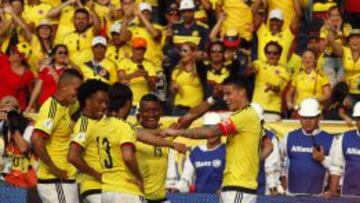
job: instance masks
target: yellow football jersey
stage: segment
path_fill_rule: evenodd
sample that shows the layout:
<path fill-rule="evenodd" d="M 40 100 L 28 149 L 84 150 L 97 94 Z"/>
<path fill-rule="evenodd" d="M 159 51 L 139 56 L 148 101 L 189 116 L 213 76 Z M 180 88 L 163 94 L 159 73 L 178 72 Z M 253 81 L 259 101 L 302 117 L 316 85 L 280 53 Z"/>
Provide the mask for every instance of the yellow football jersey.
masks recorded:
<path fill-rule="evenodd" d="M 294 39 L 294 35 L 290 29 L 290 27 L 285 27 L 284 25 L 282 32 L 273 35 L 268 27 L 264 24 L 262 24 L 258 30 L 257 33 L 259 43 L 258 48 L 258 59 L 263 61 L 267 61 L 264 49 L 267 43 L 271 42 L 269 41 L 274 41 L 278 43 L 282 47 L 282 51 L 279 62 L 281 65 L 286 66 L 288 60 L 287 59 L 288 54 L 290 50 L 292 43 Z"/>
<path fill-rule="evenodd" d="M 240 36 L 244 38 L 249 42 L 252 38 L 252 31 L 253 17 L 251 12 L 251 8 L 243 1 L 233 0 L 221 0 L 222 10 L 227 13 L 227 17 L 225 21 L 223 22 L 221 32 L 222 30 L 222 36 L 224 36 L 227 31 L 231 29 L 235 29 L 239 32 Z"/>
<path fill-rule="evenodd" d="M 141 97 L 149 93 L 150 92 L 146 79 L 143 77 L 135 77 L 137 78 L 133 78 L 128 81 L 130 87 L 133 93 L 133 105 L 138 105 L 140 101 Z M 137 71 L 138 69 L 138 65 L 128 58 L 123 58 L 118 65 L 118 70 L 126 71 L 125 72 L 125 74 L 131 74 Z M 143 60 L 142 64 L 144 68 L 148 73 L 149 77 L 155 77 L 156 75 L 157 70 L 152 62 L 147 60 Z"/>
<path fill-rule="evenodd" d="M 236 134 L 230 135 L 227 137 L 226 144 L 226 161 L 223 182 L 223 187 L 230 186 L 241 187 L 249 189 L 256 190 L 258 185 L 257 180 L 260 160 L 260 156 L 262 129 L 259 117 L 255 110 L 250 106 L 245 107 L 245 108 L 233 113 L 228 120 L 224 121 L 226 125 L 232 125 L 236 129 Z"/>
<path fill-rule="evenodd" d="M 98 148 L 98 144 L 96 135 L 94 133 L 97 123 L 100 122 L 89 118 L 83 115 L 79 119 L 76 123 L 72 135 L 72 142 L 76 143 L 82 147 L 84 151 L 83 152 L 83 158 L 86 163 L 92 168 L 96 171 L 101 172 L 102 168 L 100 162 L 100 158 Z M 82 194 L 85 192 L 96 190 L 101 190 L 102 188 L 101 183 L 93 177 L 86 174 L 80 174 L 77 178 L 80 185 L 80 193 Z"/>
<path fill-rule="evenodd" d="M 179 68 L 176 68 L 173 72 L 171 78 L 172 76 L 172 80 L 176 82 L 176 84 L 180 86 L 180 89 L 175 96 L 175 99 L 174 104 L 176 105 L 180 105 L 189 107 L 193 107 L 202 102 L 203 98 L 203 91 L 200 79 L 197 75 L 191 72 L 188 72 Z"/>
<path fill-rule="evenodd" d="M 343 56 L 342 58 L 345 75 L 345 80 L 349 87 L 349 92 L 352 94 L 360 94 L 359 86 L 360 82 L 360 60 L 355 61 L 353 58 L 351 51 L 349 47 L 344 47 L 343 50 Z"/>
<path fill-rule="evenodd" d="M 75 169 L 67 160 L 67 156 L 70 140 L 71 130 L 71 120 L 69 110 L 69 108 L 60 104 L 54 97 L 50 97 L 41 107 L 38 114 L 35 125 L 35 130 L 41 131 L 45 133 L 49 136 L 46 142 L 46 149 L 50 157 L 57 167 L 67 172 L 69 179 L 75 179 Z M 39 169 L 38 167 L 37 175 L 39 180 L 43 180 L 56 179 L 57 177 L 52 174 L 49 169 L 47 165 L 40 160 Z"/>
<path fill-rule="evenodd" d="M 56 32 L 55 41 L 54 39 L 54 44 L 58 44 L 63 43 L 63 41 L 66 35 L 73 32 L 75 29 L 73 22 L 73 19 L 76 8 L 72 5 L 68 5 L 61 10 L 61 14 L 59 19 L 58 22 L 58 28 Z"/>
<path fill-rule="evenodd" d="M 214 82 L 218 84 L 221 84 L 230 74 L 227 68 L 225 67 L 224 67 L 219 71 L 221 72 L 217 73 L 212 69 L 207 71 L 207 80 L 210 81 Z"/>
<path fill-rule="evenodd" d="M 132 52 L 131 48 L 127 45 L 126 44 L 119 48 L 117 48 L 113 45 L 109 46 L 107 49 L 106 53 L 106 57 L 107 57 L 114 61 L 118 64 L 120 63 L 122 59 L 126 58 L 130 58 L 132 56 Z"/>
<path fill-rule="evenodd" d="M 88 61 L 80 65 L 80 69 L 86 79 L 98 79 L 102 81 L 107 83 L 112 84 L 118 81 L 117 68 L 117 66 L 114 61 L 111 60 L 107 58 L 104 58 L 100 63 L 95 66 L 92 61 Z"/>
<path fill-rule="evenodd" d="M 64 36 L 63 43 L 64 44 L 67 46 L 69 52 L 69 56 L 72 61 L 77 61 L 77 58 L 81 53 L 83 51 L 91 48 L 91 43 L 94 36 L 92 26 L 85 31 L 86 32 L 80 33 L 74 31 Z"/>
<path fill-rule="evenodd" d="M 166 198 L 166 180 L 167 176 L 168 160 L 169 148 L 149 145 L 141 142 L 136 142 L 136 155 L 139 167 L 144 179 L 145 198 L 151 200 L 158 200 Z M 161 127 L 165 127 L 162 124 Z"/>
<path fill-rule="evenodd" d="M 290 79 L 290 77 L 285 68 L 281 65 L 275 66 L 270 65 L 258 60 L 254 62 L 254 66 L 257 72 L 256 74 L 253 101 L 259 103 L 263 107 L 265 111 L 277 113 L 281 113 L 281 93 L 284 89 L 286 87 L 287 83 Z M 275 86 L 280 86 L 280 93 L 276 93 L 272 91 L 265 92 L 268 83 Z"/>
<path fill-rule="evenodd" d="M 126 193 L 134 195 L 143 195 L 141 191 L 139 186 L 135 182 L 136 178 L 130 171 L 127 167 L 122 158 L 121 145 L 127 143 L 136 144 L 136 136 L 134 131 L 131 125 L 125 121 L 112 117 L 108 117 L 103 119 L 96 125 L 96 129 L 94 133 L 97 135 L 97 140 L 99 147 L 102 170 L 103 174 L 102 179 L 103 182 L 102 187 L 103 192 L 117 192 Z"/>
<path fill-rule="evenodd" d="M 300 104 L 304 99 L 309 98 L 318 98 L 322 96 L 323 94 L 323 87 L 327 85 L 329 85 L 329 81 L 326 75 L 313 71 L 309 74 L 308 75 L 305 71 L 301 71 L 296 75 L 295 75 L 291 83 L 292 86 L 295 87 L 296 91 L 296 104 L 300 105 Z"/>

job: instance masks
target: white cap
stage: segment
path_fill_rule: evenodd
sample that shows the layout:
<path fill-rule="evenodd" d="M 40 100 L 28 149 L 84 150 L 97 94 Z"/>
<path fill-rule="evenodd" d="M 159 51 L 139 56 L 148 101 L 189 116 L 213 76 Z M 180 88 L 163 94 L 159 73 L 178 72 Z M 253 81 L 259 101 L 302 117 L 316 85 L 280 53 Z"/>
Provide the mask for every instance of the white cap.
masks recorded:
<path fill-rule="evenodd" d="M 221 122 L 221 116 L 217 113 L 213 112 L 209 112 L 205 114 L 203 118 L 203 125 L 215 125 Z"/>
<path fill-rule="evenodd" d="M 353 115 L 351 116 L 356 117 L 360 117 L 360 102 L 357 102 L 354 107 L 353 111 Z"/>
<path fill-rule="evenodd" d="M 260 104 L 256 103 L 251 103 L 250 105 L 254 108 L 258 115 L 260 119 L 260 120 L 264 120 L 264 110 Z"/>
<path fill-rule="evenodd" d="M 113 24 L 112 25 L 110 29 L 110 33 L 120 33 L 121 25 L 121 23 L 120 22 L 116 22 Z"/>
<path fill-rule="evenodd" d="M 283 21 L 284 19 L 283 12 L 279 9 L 275 9 L 271 11 L 269 15 L 269 19 L 277 19 Z"/>
<path fill-rule="evenodd" d="M 147 11 L 146 10 L 150 12 L 152 12 L 152 8 L 150 4 L 145 2 L 143 2 L 139 4 L 139 8 L 141 12 L 143 11 Z"/>
<path fill-rule="evenodd" d="M 298 112 L 300 116 L 305 117 L 313 117 L 318 116 L 321 112 L 319 103 L 316 99 L 312 98 L 308 98 L 303 100 L 300 105 L 300 110 Z"/>
<path fill-rule="evenodd" d="M 181 0 L 180 5 L 179 11 L 180 9 L 180 11 L 183 10 L 191 10 L 195 9 L 195 5 L 193 0 Z"/>
<path fill-rule="evenodd" d="M 107 42 L 105 37 L 101 36 L 97 36 L 93 38 L 92 42 L 92 46 L 95 46 L 99 44 L 106 46 L 107 46 Z"/>

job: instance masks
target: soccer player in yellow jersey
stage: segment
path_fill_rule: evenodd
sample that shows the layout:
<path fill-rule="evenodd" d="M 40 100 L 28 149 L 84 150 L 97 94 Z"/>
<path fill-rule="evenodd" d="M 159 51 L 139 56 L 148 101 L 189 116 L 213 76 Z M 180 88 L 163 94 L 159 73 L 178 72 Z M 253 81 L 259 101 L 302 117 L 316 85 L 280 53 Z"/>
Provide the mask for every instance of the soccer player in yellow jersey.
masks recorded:
<path fill-rule="evenodd" d="M 82 115 L 76 123 L 72 135 L 72 140 L 68 155 L 68 159 L 81 173 L 78 178 L 78 182 L 80 183 L 80 195 L 82 199 L 89 203 L 101 203 L 101 174 L 102 170 L 98 153 L 98 144 L 96 135 L 94 133 L 96 126 L 104 116 L 106 112 L 108 101 L 108 91 L 109 85 L 99 80 L 92 79 L 87 81 L 79 88 L 78 95 L 78 99 L 82 113 Z"/>
<path fill-rule="evenodd" d="M 193 139 L 204 139 L 223 135 L 227 136 L 226 147 L 226 162 L 222 186 L 221 201 L 225 203 L 232 202 L 256 202 L 257 182 L 257 178 L 259 169 L 260 155 L 260 145 L 262 130 L 260 119 L 255 109 L 250 105 L 249 101 L 251 96 L 248 78 L 240 77 L 228 77 L 223 83 L 224 99 L 232 113 L 230 117 L 217 125 L 212 125 L 204 127 L 189 129 L 179 129 L 181 130 L 167 129 L 162 133 L 173 136 L 179 135 Z M 210 98 L 207 103 L 213 103 Z"/>
<path fill-rule="evenodd" d="M 136 148 L 136 139 L 154 145 L 171 147 L 182 152 L 186 151 L 186 146 L 182 144 L 162 139 L 155 136 L 145 130 L 139 129 L 135 129 L 123 119 L 126 119 L 130 111 L 132 103 L 132 93 L 129 87 L 120 83 L 116 83 L 109 89 L 109 101 L 107 117 L 101 120 L 96 126 L 95 133 L 98 137 L 100 157 L 100 161 L 102 166 L 102 202 L 120 203 L 140 203 L 143 198 L 143 176 L 139 168 L 135 154 Z"/>
<path fill-rule="evenodd" d="M 77 186 L 75 182 L 75 168 L 67 161 L 66 156 L 69 147 L 71 130 L 71 120 L 69 110 L 69 106 L 75 102 L 77 90 L 82 83 L 83 78 L 81 74 L 74 69 L 68 69 L 60 76 L 57 89 L 54 95 L 47 100 L 41 107 L 36 121 L 34 131 L 32 135 L 31 141 L 34 147 L 36 153 L 40 159 L 39 167 L 37 172 L 38 182 L 37 188 L 39 195 L 43 202 L 47 203 L 62 202 L 70 202 L 75 203 L 79 202 L 78 197 Z"/>
<path fill-rule="evenodd" d="M 169 149 L 165 147 L 155 146 L 147 144 L 140 142 L 136 142 L 136 155 L 141 172 L 143 176 L 144 182 L 144 194 L 146 199 L 148 203 L 163 203 L 167 202 L 166 197 L 166 192 L 165 187 L 167 175 Z M 162 115 L 162 109 L 160 101 L 157 96 L 151 94 L 147 94 L 142 97 L 140 102 L 139 109 L 139 113 L 137 116 L 138 121 L 142 128 L 147 129 L 159 129 L 164 126 L 161 126 L 160 119 Z"/>

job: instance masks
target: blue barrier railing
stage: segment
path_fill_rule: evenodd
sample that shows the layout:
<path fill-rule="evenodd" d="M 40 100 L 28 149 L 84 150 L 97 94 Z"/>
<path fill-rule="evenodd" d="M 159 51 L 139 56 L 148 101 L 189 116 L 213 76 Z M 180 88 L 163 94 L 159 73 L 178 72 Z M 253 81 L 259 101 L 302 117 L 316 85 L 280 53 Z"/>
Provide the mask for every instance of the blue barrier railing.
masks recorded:
<path fill-rule="evenodd" d="M 313 196 L 308 196 L 258 196 L 258 203 L 320 203 L 360 203 L 360 198 L 338 198 L 326 199 L 321 197 Z M 40 201 L 34 195 L 34 193 L 29 192 L 25 189 L 17 188 L 5 185 L 0 185 L 0 203 L 27 203 L 25 202 L 33 203 L 37 203 Z M 173 203 L 214 203 L 219 202 L 219 196 L 212 194 L 190 194 L 174 193 L 168 195 L 168 199 Z"/>

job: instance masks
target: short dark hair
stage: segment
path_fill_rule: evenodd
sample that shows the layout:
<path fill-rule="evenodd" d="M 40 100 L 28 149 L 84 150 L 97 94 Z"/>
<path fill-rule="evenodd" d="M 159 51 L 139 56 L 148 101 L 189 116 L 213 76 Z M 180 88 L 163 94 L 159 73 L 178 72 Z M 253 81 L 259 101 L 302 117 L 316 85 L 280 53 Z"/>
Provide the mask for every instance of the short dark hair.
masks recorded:
<path fill-rule="evenodd" d="M 223 42 L 219 41 L 213 41 L 215 42 L 211 42 L 209 46 L 208 52 L 210 53 L 212 48 L 212 47 L 217 45 L 221 46 L 221 47 L 224 53 L 225 49 L 225 46 Z"/>
<path fill-rule="evenodd" d="M 82 13 L 88 15 L 86 16 L 90 16 L 90 14 L 88 10 L 84 8 L 79 8 L 75 10 L 74 16 L 79 13 Z"/>
<path fill-rule="evenodd" d="M 109 103 L 108 108 L 109 112 L 113 111 L 117 111 L 121 108 L 125 106 L 126 102 L 130 101 L 131 103 L 133 96 L 131 89 L 126 85 L 118 82 L 110 86 L 108 93 L 109 97 Z"/>
<path fill-rule="evenodd" d="M 249 77 L 245 76 L 230 76 L 224 80 L 222 84 L 223 85 L 233 85 L 238 88 L 242 88 L 246 90 L 247 99 L 251 100 L 253 91 L 251 84 L 251 80 Z"/>
<path fill-rule="evenodd" d="M 269 46 L 276 46 L 279 51 L 279 55 L 281 55 L 283 48 L 282 47 L 278 42 L 274 41 L 272 41 L 268 42 L 265 46 L 263 52 L 264 50 L 265 54 Z"/>
<path fill-rule="evenodd" d="M 63 71 L 63 72 L 59 78 L 59 85 L 67 83 L 71 80 L 69 79 L 77 78 L 81 80 L 83 80 L 83 76 L 78 70 L 71 68 L 72 69 L 67 69 Z"/>
<path fill-rule="evenodd" d="M 85 105 L 85 101 L 94 94 L 99 91 L 102 91 L 106 93 L 108 92 L 109 86 L 107 83 L 100 81 L 102 80 L 91 79 L 89 80 L 88 80 L 80 86 L 80 87 L 77 93 L 77 98 L 79 102 L 81 108 L 83 108 Z"/>
<path fill-rule="evenodd" d="M 142 97 L 140 101 L 140 108 L 142 103 L 143 102 L 155 102 L 159 104 L 160 106 L 160 101 L 158 97 L 156 95 L 149 93 L 151 94 L 147 94 Z"/>

